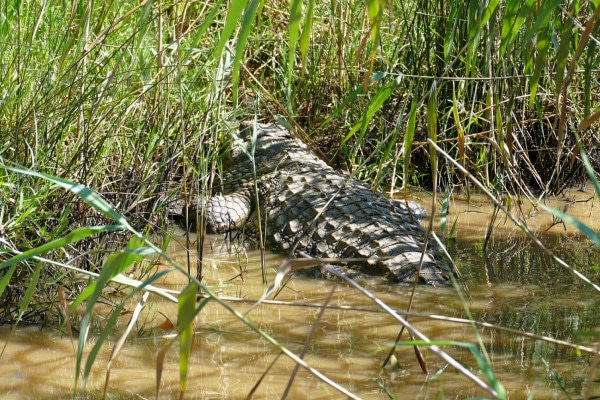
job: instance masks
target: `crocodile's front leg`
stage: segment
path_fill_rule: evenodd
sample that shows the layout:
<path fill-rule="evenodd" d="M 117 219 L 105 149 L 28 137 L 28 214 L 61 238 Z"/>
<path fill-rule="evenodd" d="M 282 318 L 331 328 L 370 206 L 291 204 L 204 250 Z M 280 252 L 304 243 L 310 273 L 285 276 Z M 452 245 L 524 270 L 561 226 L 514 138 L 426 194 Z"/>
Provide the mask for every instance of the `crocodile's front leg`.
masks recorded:
<path fill-rule="evenodd" d="M 207 226 L 207 232 L 219 233 L 223 233 L 242 229 L 252 214 L 254 206 L 252 191 L 248 189 L 243 189 L 233 193 L 223 196 L 222 195 L 211 197 L 206 204 Z"/>

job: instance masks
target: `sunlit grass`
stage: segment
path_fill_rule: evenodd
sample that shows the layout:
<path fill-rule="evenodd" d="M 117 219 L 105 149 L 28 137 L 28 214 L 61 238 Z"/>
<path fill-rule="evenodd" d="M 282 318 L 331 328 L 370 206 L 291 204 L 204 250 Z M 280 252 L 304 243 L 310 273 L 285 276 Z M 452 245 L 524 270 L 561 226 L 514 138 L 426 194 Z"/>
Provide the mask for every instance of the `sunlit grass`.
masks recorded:
<path fill-rule="evenodd" d="M 160 249 L 148 241 L 149 233 L 167 236 L 170 228 L 166 215 L 175 199 L 193 203 L 210 194 L 212 182 L 219 180 L 220 161 L 238 119 L 258 118 L 283 121 L 306 140 L 319 142 L 324 156 L 382 190 L 401 190 L 413 185 L 447 189 L 447 202 L 453 190 L 471 190 L 473 183 L 459 167 L 465 167 L 494 199 L 515 194 L 535 202 L 545 194 L 556 193 L 590 175 L 599 193 L 592 166 L 600 155 L 590 153 L 593 162 L 581 163 L 583 151 L 595 151 L 597 132 L 598 57 L 596 40 L 600 6 L 591 2 L 580 3 L 503 1 L 437 2 L 308 2 L 272 3 L 259 1 L 168 3 L 160 1 L 57 2 L 53 1 L 7 2 L 0 12 L 0 139 L 0 291 L 2 298 L 0 317 L 16 326 L 21 321 L 65 323 L 51 302 L 36 302 L 38 292 L 53 300 L 62 289 L 71 305 L 87 301 L 88 312 L 82 321 L 73 321 L 83 332 L 78 355 L 81 364 L 91 310 L 104 285 L 116 281 L 168 297 L 149 277 L 143 283 L 120 274 L 144 256 L 158 256 Z M 180 311 L 187 321 L 179 332 L 188 336 L 195 309 L 188 304 Z M 90 279 L 87 284 L 72 284 L 72 273 L 85 273 Z M 598 244 L 596 233 L 571 221 Z M 106 338 L 114 321 L 110 319 L 100 337 Z M 455 224 L 444 230 L 449 238 L 455 231 Z M 554 210 L 556 216 L 569 221 L 568 215 Z M 194 282 L 190 268 L 180 268 Z M 444 159 L 427 139 L 435 141 Z M 182 355 L 189 351 L 182 340 Z"/>

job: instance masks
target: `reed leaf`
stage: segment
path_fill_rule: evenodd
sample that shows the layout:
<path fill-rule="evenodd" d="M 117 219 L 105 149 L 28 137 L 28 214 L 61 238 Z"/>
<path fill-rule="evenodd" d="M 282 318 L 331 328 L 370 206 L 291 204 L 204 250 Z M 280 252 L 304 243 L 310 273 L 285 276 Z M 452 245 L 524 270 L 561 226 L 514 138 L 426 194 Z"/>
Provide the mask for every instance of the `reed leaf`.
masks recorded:
<path fill-rule="evenodd" d="M 179 356 L 180 354 L 180 397 L 182 397 L 187 385 L 187 378 L 189 367 L 189 361 L 191 353 L 193 338 L 194 319 L 196 315 L 196 309 L 195 305 L 199 287 L 196 283 L 192 282 L 182 291 L 178 298 L 178 318 L 177 323 L 180 342 Z M 204 304 L 211 299 L 206 299 L 203 302 Z"/>
<path fill-rule="evenodd" d="M 248 0 L 242 0 L 240 1 L 236 1 L 230 2 L 228 8 L 224 26 L 221 32 L 219 40 L 212 54 L 212 59 L 218 59 L 223 53 L 226 44 L 231 37 L 248 3 Z"/>
<path fill-rule="evenodd" d="M 410 168 L 410 162 L 415 130 L 416 126 L 417 110 L 417 101 L 416 97 L 413 97 L 409 113 L 406 131 L 405 133 L 403 146 L 404 146 L 403 162 L 404 166 L 403 171 L 403 186 L 406 188 L 408 185 L 408 179 Z"/>
<path fill-rule="evenodd" d="M 22 299 L 20 300 L 19 307 L 19 314 L 16 321 L 14 325 L 15 327 L 21 319 L 23 315 L 28 307 L 35 293 L 40 276 L 42 268 L 42 264 L 38 262 L 35 265 L 33 272 L 30 276 L 28 284 Z"/>
<path fill-rule="evenodd" d="M 552 19 L 552 14 L 557 12 L 560 8 L 561 0 L 549 0 L 540 3 L 533 25 L 525 32 L 524 41 L 527 42 L 533 39 L 540 30 L 548 26 Z"/>
<path fill-rule="evenodd" d="M 444 36 L 444 46 L 443 48 L 444 62 L 449 64 L 452 51 L 453 51 L 454 47 L 455 34 L 457 33 L 458 19 L 458 12 L 459 8 L 465 7 L 455 2 L 450 2 L 449 6 L 450 12 L 449 10 L 448 22 L 446 26 L 446 32 Z"/>
<path fill-rule="evenodd" d="M 480 27 L 480 29 L 485 29 L 486 24 L 488 23 L 496 11 L 498 4 L 499 6 L 500 0 L 489 0 L 488 4 L 487 5 L 483 11 L 480 22 L 479 21 Z"/>
<path fill-rule="evenodd" d="M 479 38 L 481 30 L 484 26 L 480 20 L 480 11 L 481 3 L 477 0 L 469 0 L 467 9 L 468 11 L 467 15 L 468 27 L 468 46 L 467 57 L 465 60 L 465 69 L 468 76 L 476 71 L 476 52 L 479 44 L 480 38 Z"/>
<path fill-rule="evenodd" d="M 288 105 L 288 111 L 292 111 L 291 107 L 292 103 L 293 90 L 292 89 L 293 75 L 295 63 L 295 57 L 296 47 L 298 43 L 301 19 L 302 19 L 302 8 L 303 0 L 291 0 L 289 8 L 288 37 L 288 41 L 287 72 L 287 77 L 286 81 Z"/>
<path fill-rule="evenodd" d="M 150 293 L 146 291 L 136 306 L 128 324 L 125 330 L 116 342 L 107 361 L 105 382 L 104 387 L 103 395 L 103 399 L 105 399 L 109 382 L 112 362 L 116 360 L 122 347 L 137 321 L 139 316 L 145 305 L 148 299 Z M 114 316 L 119 314 L 113 313 L 113 317 Z M 108 328 L 104 331 L 111 331 Z"/>
<path fill-rule="evenodd" d="M 156 254 L 156 250 L 148 247 L 137 247 L 141 246 L 141 242 L 138 238 L 132 237 L 129 242 L 126 249 L 122 251 L 110 254 L 107 259 L 105 265 L 107 264 L 111 265 L 116 262 L 119 266 L 113 270 L 110 276 L 107 277 L 107 281 L 114 281 L 116 277 L 122 274 L 125 270 L 142 257 Z M 97 280 L 92 280 L 90 284 L 82 291 L 72 303 L 70 309 L 73 310 L 80 304 L 89 299 L 89 297 L 93 295 L 97 289 Z M 94 276 L 94 278 L 102 276 L 102 273 L 107 266 L 104 266 L 100 275 Z M 138 287 L 141 285 L 130 284 L 129 286 Z"/>
<path fill-rule="evenodd" d="M 7 267 L 13 266 L 23 261 L 28 260 L 38 255 L 46 253 L 52 250 L 64 247 L 69 244 L 77 242 L 85 238 L 101 233 L 110 232 L 114 232 L 123 230 L 123 226 L 119 225 L 109 225 L 107 226 L 89 227 L 77 228 L 72 232 L 65 236 L 54 240 L 44 245 L 39 246 L 12 257 L 4 262 L 0 263 L 0 270 Z"/>
<path fill-rule="evenodd" d="M 444 197 L 442 201 L 442 204 L 440 212 L 440 227 L 441 235 L 447 239 L 449 239 L 450 235 L 447 231 L 447 219 L 449 208 L 449 201 L 450 193 L 446 192 Z"/>
<path fill-rule="evenodd" d="M 458 154 L 458 162 L 463 166 L 465 166 L 465 131 L 462 125 L 458 109 L 458 102 L 455 88 L 453 85 L 452 96 L 453 96 L 452 103 L 452 113 L 456 131 L 458 142 L 457 140 Z"/>
<path fill-rule="evenodd" d="M 137 233 L 125 218 L 112 206 L 98 194 L 93 191 L 89 188 L 81 184 L 76 183 L 60 178 L 43 173 L 19 167 L 14 167 L 4 166 L 6 169 L 23 174 L 32 176 L 44 179 L 61 187 L 71 192 L 81 198 L 86 203 L 93 207 L 97 211 L 109 218 L 117 222 L 121 225 L 117 229 L 122 229 L 124 228 L 134 233 Z"/>
<path fill-rule="evenodd" d="M 341 113 L 345 110 L 345 108 L 358 98 L 360 95 L 364 93 L 362 84 L 358 86 L 358 87 L 351 92 L 349 94 L 329 115 L 320 125 L 319 123 L 318 129 L 324 129 L 331 121 L 335 120 L 335 118 L 339 117 Z"/>
<path fill-rule="evenodd" d="M 551 365 L 542 355 L 537 352 L 536 351 L 533 355 L 533 356 L 540 359 L 546 368 L 549 374 L 552 378 L 557 384 L 561 390 L 567 397 L 569 399 L 571 399 L 565 387 L 565 385 L 559 374 L 553 369 Z"/>
<path fill-rule="evenodd" d="M 241 27 L 237 40 L 232 71 L 232 80 L 233 98 L 237 100 L 238 94 L 238 88 L 240 76 L 240 68 L 245 48 L 259 5 L 262 2 L 259 0 L 250 0 L 245 10 L 242 18 Z"/>
<path fill-rule="evenodd" d="M 597 54 L 597 40 L 591 40 L 588 45 L 585 61 L 584 76 L 584 89 L 583 87 L 584 95 L 583 114 L 585 118 L 590 115 L 592 107 L 592 86 L 593 88 L 592 73 L 593 69 L 597 67 L 598 63 Z M 595 29 L 594 36 L 596 37 L 600 31 L 600 24 L 597 24 Z"/>
<path fill-rule="evenodd" d="M 530 98 L 529 107 L 533 108 L 542 74 L 545 70 L 545 66 L 548 53 L 550 49 L 550 41 L 548 25 L 540 25 L 538 29 L 535 44 L 536 52 L 535 56 L 533 54 L 526 57 L 535 57 L 533 74 L 530 80 L 531 91 L 529 97 Z"/>
<path fill-rule="evenodd" d="M 182 64 L 185 64 L 191 56 L 192 57 L 199 49 L 199 43 L 205 38 L 208 28 L 215 23 L 215 18 L 221 9 L 222 5 L 226 0 L 217 0 L 206 15 L 202 23 L 193 33 L 193 38 L 183 50 Z M 222 55 L 223 47 L 220 51 L 215 50 L 213 57 Z"/>
<path fill-rule="evenodd" d="M 435 85 L 433 85 L 430 90 L 428 99 L 427 110 L 428 138 L 433 142 L 437 142 L 438 109 L 437 102 L 437 90 Z M 437 163 L 437 153 L 434 148 L 430 146 L 430 150 L 429 155 L 431 165 L 434 170 Z"/>
<path fill-rule="evenodd" d="M 539 206 L 552 214 L 556 217 L 564 221 L 569 223 L 574 226 L 577 230 L 585 235 L 598 247 L 600 247 L 600 235 L 596 231 L 577 219 L 559 210 L 543 205 Z"/>
<path fill-rule="evenodd" d="M 177 338 L 175 336 L 165 344 L 157 353 L 156 369 L 155 390 L 155 397 L 157 400 L 159 399 L 161 380 L 162 382 L 162 375 L 164 368 L 164 364 L 167 353 Z"/>
<path fill-rule="evenodd" d="M 95 363 L 100 350 L 111 334 L 113 334 L 118 321 L 122 314 L 123 309 L 127 302 L 148 286 L 155 282 L 166 275 L 169 271 L 162 271 L 146 279 L 140 286 L 136 287 L 115 307 L 99 335 L 97 336 L 94 345 L 87 356 L 84 369 L 83 388 L 85 390 L 87 380 Z M 118 339 L 114 346 L 109 359 L 106 370 L 104 393 L 105 397 L 110 375 L 111 365 L 111 361 L 117 358 L 120 349 L 126 339 L 131 331 L 142 309 L 145 305 L 150 292 L 146 292 L 139 301 L 131 317 L 127 327 Z"/>
<path fill-rule="evenodd" d="M 562 28 L 559 45 L 556 56 L 556 73 L 554 82 L 555 94 L 557 99 L 561 98 L 560 93 L 563 87 L 563 81 L 565 78 L 566 67 L 569 60 L 569 52 L 572 46 L 571 42 L 573 33 L 572 29 L 573 27 L 573 23 L 571 19 L 567 19 Z"/>
<path fill-rule="evenodd" d="M 505 6 L 505 13 L 502 22 L 501 41 L 499 51 L 499 56 L 500 58 L 504 57 L 508 45 L 514 41 L 522 27 L 527 17 L 530 13 L 534 4 L 534 0 L 527 0 L 524 2 L 520 0 L 507 0 Z"/>
<path fill-rule="evenodd" d="M 138 22 L 139 31 L 136 35 L 137 42 L 136 48 L 142 48 L 141 44 L 148 29 L 149 25 L 149 20 L 152 12 L 152 8 L 154 4 L 154 0 L 146 0 L 144 6 L 142 10 L 142 14 Z"/>
<path fill-rule="evenodd" d="M 102 295 L 104 289 L 112 279 L 130 266 L 139 259 L 139 255 L 134 252 L 127 251 L 136 248 L 139 243 L 139 239 L 134 237 L 130 241 L 124 251 L 112 253 L 107 259 L 98 277 L 90 282 L 91 293 L 84 291 L 78 297 L 78 302 L 86 299 L 86 310 L 81 322 L 81 333 L 79 337 L 77 350 L 75 384 L 75 388 L 77 388 L 84 348 L 88 335 L 94 308 L 99 299 Z M 98 343 L 102 343 L 106 337 L 111 331 L 112 326 L 105 328 L 102 332 L 100 338 L 89 354 L 84 368 L 82 380 L 83 384 L 83 390 L 85 390 L 93 364 L 100 348 Z M 114 325 L 123 307 L 123 303 L 117 306 L 113 312 L 109 321 Z M 152 280 L 148 280 L 149 285 Z"/>
<path fill-rule="evenodd" d="M 0 279 L 0 295 L 1 297 L 5 289 L 8 285 L 16 269 L 16 263 L 8 267 L 8 271 L 4 271 L 4 273 Z"/>
<path fill-rule="evenodd" d="M 371 101 L 366 111 L 361 118 L 350 130 L 344 138 L 342 143 L 344 143 L 351 139 L 360 128 L 360 133 L 356 139 L 356 144 L 350 159 L 351 165 L 354 165 L 359 148 L 362 143 L 369 125 L 375 115 L 381 108 L 392 93 L 396 86 L 396 81 L 392 81 L 391 83 L 382 86 L 377 92 Z"/>
<path fill-rule="evenodd" d="M 300 58 L 303 69 L 306 68 L 306 58 L 309 48 L 310 38 L 312 31 L 314 13 L 315 5 L 315 0 L 308 0 L 307 4 L 299 43 L 300 49 Z"/>

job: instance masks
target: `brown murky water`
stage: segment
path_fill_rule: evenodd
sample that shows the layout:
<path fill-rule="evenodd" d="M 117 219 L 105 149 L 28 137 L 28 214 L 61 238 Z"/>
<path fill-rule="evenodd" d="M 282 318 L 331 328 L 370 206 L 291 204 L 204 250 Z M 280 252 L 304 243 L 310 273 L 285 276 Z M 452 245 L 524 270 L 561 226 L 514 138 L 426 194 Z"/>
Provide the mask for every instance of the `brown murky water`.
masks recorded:
<path fill-rule="evenodd" d="M 296 354 L 300 353 L 321 309 L 309 306 L 323 304 L 330 292 L 335 290 L 330 305 L 339 307 L 326 310 L 307 348 L 306 362 L 357 396 L 366 399 L 403 398 L 427 399 L 485 397 L 490 395 L 422 346 L 430 375 L 423 375 L 411 347 L 399 347 L 396 352 L 398 368 L 380 368 L 400 328 L 398 322 L 378 309 L 373 302 L 348 285 L 309 279 L 293 279 L 276 299 L 289 304 L 263 304 L 250 313 L 251 321 Z M 474 197 L 468 202 L 461 198 L 452 202 L 448 225 L 455 224 L 455 240 L 450 241 L 449 248 L 456 261 L 460 263 L 469 297 L 467 306 L 476 320 L 594 347 L 590 342 L 599 338 L 583 334 L 600 330 L 600 293 L 552 262 L 502 216 L 496 220 L 495 233 L 484 254 L 481 246 L 493 210 L 483 198 Z M 218 304 L 211 302 L 200 312 L 185 399 L 244 399 L 272 364 L 252 398 L 261 399 L 280 398 L 293 375 L 294 363 L 271 345 Z M 567 398 L 553 376 L 554 372 L 571 398 L 582 398 L 589 384 L 592 396 L 600 396 L 600 381 L 590 382 L 590 366 L 594 357 L 575 349 L 481 326 L 478 330 L 492 361 L 495 374 L 514 400 L 531 396 L 536 399 Z M 75 371 L 75 343 L 56 332 L 29 327 L 17 329 L 0 360 L 0 394 L 7 399 L 37 398 L 56 399 L 72 397 Z M 170 333 L 158 328 L 166 319 L 176 320 L 177 306 L 159 298 L 151 298 L 146 313 L 112 367 L 107 398 L 154 398 L 157 352 L 166 345 Z M 206 283 L 220 296 L 248 299 L 258 299 L 265 289 L 260 280 L 260 254 L 256 251 L 243 252 L 216 236 L 205 247 L 207 261 L 204 272 Z M 600 283 L 599 252 L 577 234 L 573 227 L 560 224 L 552 227 L 552 217 L 522 204 L 528 225 L 539 232 L 544 242 L 596 283 Z M 418 287 L 413 312 L 463 318 L 467 315 L 453 288 Z M 408 321 L 432 340 L 448 340 L 477 343 L 473 328 L 466 324 L 413 317 Z M 300 367 L 290 389 L 289 399 L 326 399 L 347 397 Z M 569 193 L 569 200 L 552 201 L 548 205 L 561 208 L 598 230 L 599 214 L 593 202 L 576 202 L 593 197 L 590 191 Z M 177 398 L 179 394 L 179 360 L 175 345 L 167 357 L 161 381 L 160 398 Z M 370 291 L 394 309 L 405 310 L 411 293 L 406 287 L 372 283 L 367 286 Z M 87 389 L 88 398 L 101 398 L 112 341 L 105 346 L 95 364 Z M 477 376 L 484 377 L 471 353 L 457 345 L 443 348 Z M 186 263 L 186 253 L 180 231 L 168 250 L 182 265 Z M 159 286 L 182 289 L 187 281 L 180 275 L 172 272 Z M 267 263 L 270 282 L 283 258 L 269 253 Z M 252 303 L 229 302 L 239 312 L 246 312 Z M 0 330 L 0 343 L 6 342 L 10 327 Z M 419 197 L 423 204 L 430 202 L 430 195 L 424 194 Z M 242 269 L 244 281 L 238 276 Z"/>

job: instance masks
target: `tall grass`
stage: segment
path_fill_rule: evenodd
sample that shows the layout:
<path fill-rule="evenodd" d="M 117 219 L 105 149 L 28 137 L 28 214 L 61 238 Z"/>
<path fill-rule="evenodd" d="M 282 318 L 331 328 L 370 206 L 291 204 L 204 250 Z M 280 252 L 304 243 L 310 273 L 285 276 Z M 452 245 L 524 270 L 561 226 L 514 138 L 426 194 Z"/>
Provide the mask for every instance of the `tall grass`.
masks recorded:
<path fill-rule="evenodd" d="M 18 165 L 84 184 L 94 189 L 118 208 L 140 232 L 166 232 L 165 211 L 186 178 L 195 185 L 186 189 L 200 192 L 208 188 L 206 177 L 217 154 L 218 133 L 231 110 L 224 109 L 223 82 L 218 80 L 220 68 L 218 60 L 208 65 L 201 60 L 210 59 L 210 48 L 196 45 L 203 36 L 192 34 L 209 28 L 204 18 L 204 8 L 197 4 L 181 9 L 152 2 L 113 2 L 94 5 L 90 2 L 61 3 L 51 2 L 7 2 L 3 11 L 2 41 L 4 45 L 0 60 L 2 64 L 1 85 L 4 89 L 0 106 L 0 127 L 3 140 L 0 156 L 3 165 Z M 37 177 L 23 176 L 3 168 L 4 182 L 2 186 L 4 239 L 18 248 L 33 247 L 46 242 L 77 226 L 90 226 L 107 222 L 82 200 L 52 189 Z M 69 249 L 67 254 L 85 269 L 94 270 L 105 255 L 88 252 L 93 248 L 110 249 L 116 246 L 110 239 L 102 238 L 103 245 L 91 238 Z M 11 307 L 3 307 L 4 317 L 10 320 Z"/>
<path fill-rule="evenodd" d="M 158 1 L 61 2 L 38 0 L 26 2 L 4 2 L 0 9 L 0 245 L 1 322 L 29 321 L 56 323 L 58 292 L 66 287 L 68 299 L 75 300 L 87 286 L 76 280 L 64 265 L 88 272 L 95 282 L 106 283 L 133 261 L 126 245 L 134 234 L 139 240 L 151 233 L 163 234 L 166 243 L 170 226 L 165 217 L 175 199 L 192 203 L 209 194 L 212 182 L 218 178 L 220 159 L 230 139 L 232 122 L 253 116 L 284 121 L 307 140 L 319 143 L 331 162 L 349 169 L 379 189 L 420 185 L 433 187 L 437 175 L 442 187 L 469 189 L 472 185 L 454 164 L 442 158 L 436 175 L 429 170 L 433 153 L 426 139 L 435 137 L 440 148 L 495 193 L 556 193 L 585 177 L 578 144 L 588 151 L 592 164 L 600 157 L 595 146 L 598 115 L 598 1 L 542 2 L 507 0 L 456 2 L 433 1 L 301 2 L 222 1 L 173 3 Z M 114 228 L 115 215 L 99 212 L 98 205 L 75 191 L 56 189 L 55 182 L 81 183 L 114 207 L 131 229 Z M 181 317 L 189 322 L 191 309 L 188 301 L 181 308 Z M 189 334 L 189 324 L 181 327 L 182 338 Z M 114 273 L 101 274 L 108 264 Z"/>

